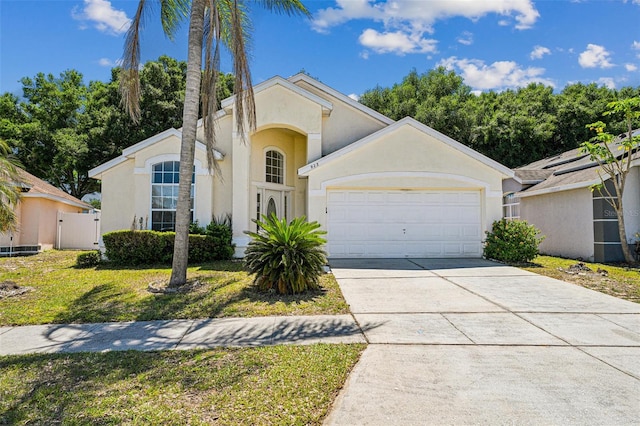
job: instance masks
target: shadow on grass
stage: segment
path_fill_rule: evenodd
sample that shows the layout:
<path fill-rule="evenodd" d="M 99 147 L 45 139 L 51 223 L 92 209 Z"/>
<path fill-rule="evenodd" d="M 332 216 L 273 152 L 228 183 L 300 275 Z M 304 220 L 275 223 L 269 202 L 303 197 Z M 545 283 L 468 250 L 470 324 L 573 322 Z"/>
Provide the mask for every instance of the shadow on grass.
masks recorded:
<path fill-rule="evenodd" d="M 24 356 L 0 357 L 0 370 L 7 373 L 5 384 L 11 397 L 0 404 L 0 425 L 19 424 L 55 424 L 78 421 L 82 424 L 118 424 L 135 420 L 137 412 L 134 408 L 136 403 L 135 396 L 127 395 L 126 391 L 132 384 L 140 388 L 150 387 L 161 390 L 163 382 L 169 384 L 179 382 L 184 393 L 191 394 L 199 391 L 201 372 L 203 368 L 211 368 L 220 363 L 218 356 L 204 356 L 203 350 L 187 355 L 177 352 L 153 352 L 129 351 L 123 356 L 123 352 L 60 354 L 39 354 Z M 214 382 L 219 391 L 241 381 L 257 369 L 265 369 L 268 365 L 255 363 L 251 369 L 235 366 L 226 370 L 227 374 L 219 374 L 220 379 Z M 101 400 L 121 393 L 115 412 Z M 191 368 L 180 368 L 181 363 L 193 361 L 196 357 L 200 358 L 199 365 Z M 14 381 L 9 381 L 10 373 Z"/>
<path fill-rule="evenodd" d="M 213 318 L 222 316 L 224 311 L 235 305 L 239 306 L 238 314 L 244 316 L 243 311 L 250 310 L 252 305 L 261 310 L 266 306 L 281 304 L 288 306 L 314 303 L 328 294 L 324 288 L 295 295 L 279 295 L 275 293 L 262 291 L 250 283 L 246 275 L 233 273 L 243 269 L 237 262 L 215 262 L 217 263 L 199 265 L 192 269 L 190 281 L 200 281 L 196 286 L 189 286 L 188 291 L 179 291 L 175 293 L 151 293 L 141 298 L 139 293 L 144 289 L 133 289 L 111 282 L 97 285 L 71 302 L 64 311 L 55 316 L 54 323 L 93 323 L 115 321 L 138 321 L 205 318 Z M 117 271 L 122 268 L 112 268 Z"/>
<path fill-rule="evenodd" d="M 121 265 L 112 263 L 108 261 L 102 261 L 99 265 L 92 267 L 83 267 L 75 264 L 70 268 L 82 270 L 88 270 L 93 269 L 97 271 L 103 270 L 107 271 L 128 270 L 143 270 L 162 269 L 171 270 L 171 263 L 163 263 L 139 265 Z M 193 268 L 204 271 L 216 271 L 237 272 L 245 270 L 242 260 L 231 260 L 221 260 L 203 263 L 190 263 L 188 268 Z"/>

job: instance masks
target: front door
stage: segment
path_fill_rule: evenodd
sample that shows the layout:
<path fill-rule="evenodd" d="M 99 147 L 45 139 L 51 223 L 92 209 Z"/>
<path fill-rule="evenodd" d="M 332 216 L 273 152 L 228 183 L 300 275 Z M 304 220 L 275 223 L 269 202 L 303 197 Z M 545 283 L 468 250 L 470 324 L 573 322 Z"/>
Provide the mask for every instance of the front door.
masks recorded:
<path fill-rule="evenodd" d="M 264 189 L 264 201 L 262 208 L 262 213 L 268 217 L 274 214 L 278 219 L 286 218 L 285 210 L 283 204 L 283 191 L 278 190 Z"/>

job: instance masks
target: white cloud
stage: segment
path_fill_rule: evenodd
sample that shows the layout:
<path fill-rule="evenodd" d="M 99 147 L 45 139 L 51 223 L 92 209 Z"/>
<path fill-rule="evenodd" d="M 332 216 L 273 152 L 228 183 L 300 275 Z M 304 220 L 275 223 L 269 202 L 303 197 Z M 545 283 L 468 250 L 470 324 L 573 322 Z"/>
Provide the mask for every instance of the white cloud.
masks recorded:
<path fill-rule="evenodd" d="M 348 97 L 356 101 L 359 101 L 360 98 L 361 97 L 355 94 L 349 94 Z"/>
<path fill-rule="evenodd" d="M 438 66 L 442 66 L 460 72 L 466 84 L 477 90 L 501 90 L 509 88 L 522 87 L 534 82 L 543 84 L 554 87 L 553 81 L 543 77 L 545 69 L 534 67 L 524 68 L 512 61 L 498 61 L 488 65 L 483 61 L 478 59 L 460 59 L 455 56 L 439 61 Z"/>
<path fill-rule="evenodd" d="M 629 63 L 625 64 L 625 69 L 630 72 L 633 72 L 638 70 L 638 67 L 634 64 Z"/>
<path fill-rule="evenodd" d="M 465 45 L 469 45 L 473 44 L 473 35 L 471 32 L 465 31 L 457 38 L 457 41 L 461 44 Z"/>
<path fill-rule="evenodd" d="M 101 66 L 105 67 L 109 67 L 114 65 L 113 61 L 107 58 L 101 58 L 98 60 L 98 64 Z"/>
<path fill-rule="evenodd" d="M 640 51 L 640 42 L 636 41 L 633 41 L 632 46 L 631 44 L 632 49 Z M 640 53 L 639 54 L 638 52 L 637 57 L 640 58 Z"/>
<path fill-rule="evenodd" d="M 616 87 L 615 83 L 613 78 L 605 77 L 603 77 L 598 79 L 598 83 L 601 85 L 603 85 L 610 89 L 615 89 Z"/>
<path fill-rule="evenodd" d="M 602 46 L 594 44 L 588 44 L 586 50 L 579 55 L 579 64 L 584 68 L 609 68 L 614 66 L 610 61 L 610 53 Z"/>
<path fill-rule="evenodd" d="M 360 35 L 360 40 L 370 40 L 374 34 L 382 43 L 382 36 L 388 39 L 397 38 L 400 34 L 422 48 L 408 49 L 412 52 L 420 52 L 425 49 L 420 40 L 434 46 L 435 41 L 424 38 L 424 34 L 434 33 L 434 25 L 437 21 L 455 17 L 462 17 L 475 21 L 489 14 L 495 14 L 508 18 L 516 21 L 509 24 L 518 29 L 531 28 L 540 16 L 533 4 L 532 0 L 494 0 L 470 1 L 430 0 L 426 6 L 424 1 L 406 0 L 336 0 L 336 6 L 321 9 L 315 14 L 312 26 L 315 31 L 325 33 L 335 26 L 357 19 L 374 21 L 381 24 L 383 29 L 367 29 Z M 399 43 L 398 53 L 408 53 L 404 50 L 407 42 Z M 386 48 L 379 50 L 385 53 L 397 51 Z M 463 37 L 462 40 L 471 41 L 471 38 Z"/>
<path fill-rule="evenodd" d="M 550 55 L 551 53 L 550 49 L 542 46 L 536 45 L 533 50 L 530 54 L 530 58 L 533 59 L 541 59 L 546 53 L 546 55 Z"/>
<path fill-rule="evenodd" d="M 120 66 L 122 63 L 122 59 L 118 59 L 114 61 L 108 58 L 100 58 L 98 61 L 98 65 L 105 67 L 109 67 Z"/>
<path fill-rule="evenodd" d="M 314 18 L 313 25 L 316 30 L 321 31 L 354 19 L 370 19 L 383 22 L 387 25 L 409 24 L 413 28 L 430 29 L 437 20 L 460 16 L 475 20 L 492 13 L 515 18 L 516 23 L 515 27 L 519 29 L 526 29 L 532 27 L 540 15 L 530 0 L 494 0 L 470 1 L 430 0 L 427 7 L 422 1 L 408 0 L 389 0 L 376 2 L 372 0 L 336 0 L 337 8 L 320 9 Z"/>
<path fill-rule="evenodd" d="M 81 29 L 85 29 L 87 21 L 92 23 L 99 31 L 114 35 L 119 35 L 127 31 L 131 23 L 125 12 L 121 10 L 114 9 L 109 0 L 84 0 L 84 6 L 80 9 L 77 7 L 72 10 L 72 17 L 81 22 Z"/>
<path fill-rule="evenodd" d="M 400 31 L 380 33 L 372 29 L 367 29 L 360 35 L 359 40 L 362 45 L 373 50 L 377 53 L 395 53 L 399 55 L 403 55 L 409 53 L 424 53 L 435 52 L 437 41 L 430 39 L 424 39 L 418 34 L 413 35 L 404 33 Z"/>

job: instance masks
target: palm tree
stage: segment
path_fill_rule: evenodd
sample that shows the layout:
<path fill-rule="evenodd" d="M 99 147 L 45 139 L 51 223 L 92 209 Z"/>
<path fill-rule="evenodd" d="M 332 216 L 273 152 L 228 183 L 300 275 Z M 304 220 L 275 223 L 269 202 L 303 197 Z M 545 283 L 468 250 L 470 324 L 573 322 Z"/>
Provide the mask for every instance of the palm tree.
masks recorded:
<path fill-rule="evenodd" d="M 217 104 L 216 90 L 220 61 L 220 47 L 225 46 L 233 58 L 236 123 L 238 133 L 243 136 L 247 127 L 251 130 L 255 129 L 256 115 L 247 52 L 249 21 L 247 13 L 249 3 L 256 3 L 269 10 L 290 15 L 310 15 L 301 0 L 159 0 L 161 20 L 165 34 L 171 39 L 182 20 L 189 16 L 187 71 L 180 162 L 180 177 L 175 229 L 176 233 L 170 286 L 179 286 L 186 283 L 188 252 L 188 230 L 190 222 L 190 201 L 191 179 L 193 169 L 199 105 L 202 100 L 203 122 L 210 169 L 216 168 L 213 152 L 215 138 L 213 118 Z M 140 32 L 144 13 L 151 1 L 139 0 L 138 8 L 126 37 L 120 84 L 120 90 L 125 107 L 135 122 L 140 119 L 140 82 L 138 71 L 140 56 Z M 202 57 L 204 52 L 205 57 L 203 70 Z"/>
<path fill-rule="evenodd" d="M 17 217 L 15 213 L 15 206 L 18 202 L 20 193 L 18 189 L 19 178 L 18 171 L 19 163 L 12 154 L 10 147 L 4 140 L 0 139 L 0 233 L 4 233 L 10 231 L 15 231 L 17 227 Z"/>

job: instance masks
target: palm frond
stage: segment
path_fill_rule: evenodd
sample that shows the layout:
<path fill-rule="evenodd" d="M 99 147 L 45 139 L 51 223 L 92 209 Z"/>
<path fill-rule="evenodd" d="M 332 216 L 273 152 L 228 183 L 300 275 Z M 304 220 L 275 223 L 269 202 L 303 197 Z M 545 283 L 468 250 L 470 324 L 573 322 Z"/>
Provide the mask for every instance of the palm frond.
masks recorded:
<path fill-rule="evenodd" d="M 20 177 L 18 171 L 20 164 L 16 157 L 12 153 L 11 149 L 5 141 L 0 139 L 0 232 L 14 231 L 17 227 L 17 217 L 14 209 L 20 198 Z"/>
<path fill-rule="evenodd" d="M 130 27 L 127 31 L 124 48 L 124 54 L 122 60 L 122 68 L 120 74 L 119 89 L 121 96 L 121 102 L 124 108 L 134 122 L 138 123 L 141 115 L 140 106 L 140 100 L 141 92 L 139 71 L 140 61 L 140 32 L 143 26 L 144 14 L 147 4 L 147 0 L 140 0 L 135 14 Z"/>
<path fill-rule="evenodd" d="M 175 32 L 179 27 L 183 20 L 188 17 L 190 8 L 190 0 L 160 0 L 160 9 L 161 21 L 164 33 L 171 40 L 173 40 Z"/>
<path fill-rule="evenodd" d="M 220 67 L 220 50 L 221 30 L 220 11 L 218 7 L 218 3 L 214 0 L 208 0 L 208 5 L 205 20 L 204 37 L 205 53 L 203 77 L 201 87 L 201 97 L 203 120 L 203 124 L 205 135 L 205 142 L 207 149 L 207 159 L 209 169 L 215 172 L 219 172 L 219 167 L 215 159 L 215 147 L 216 143 L 214 125 L 215 127 L 214 115 L 218 106 L 217 91 L 217 85 Z M 222 173 L 214 173 L 218 176 L 222 176 Z"/>
<path fill-rule="evenodd" d="M 311 17 L 311 14 L 303 4 L 300 0 L 260 0 L 261 5 L 268 10 L 273 11 L 280 13 L 284 13 L 290 16 L 295 15 L 300 15 L 308 17 Z"/>

